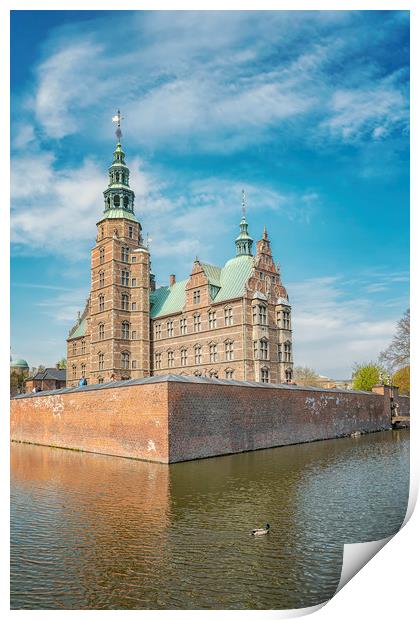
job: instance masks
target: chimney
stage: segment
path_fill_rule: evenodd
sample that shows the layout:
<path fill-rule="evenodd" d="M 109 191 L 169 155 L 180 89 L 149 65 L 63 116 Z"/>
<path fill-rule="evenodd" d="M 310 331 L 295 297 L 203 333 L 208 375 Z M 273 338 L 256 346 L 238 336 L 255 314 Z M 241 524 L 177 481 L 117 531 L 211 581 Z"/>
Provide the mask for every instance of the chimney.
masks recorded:
<path fill-rule="evenodd" d="M 170 274 L 169 280 L 170 286 L 173 286 L 174 285 L 176 281 L 176 277 L 175 274 Z"/>

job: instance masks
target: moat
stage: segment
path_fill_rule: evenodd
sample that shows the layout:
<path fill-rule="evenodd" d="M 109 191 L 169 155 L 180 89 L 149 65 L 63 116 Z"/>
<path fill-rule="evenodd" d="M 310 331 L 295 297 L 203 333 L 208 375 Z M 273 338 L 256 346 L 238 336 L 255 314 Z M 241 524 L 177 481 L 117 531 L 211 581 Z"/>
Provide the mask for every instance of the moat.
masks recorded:
<path fill-rule="evenodd" d="M 339 439 L 166 465 L 23 444 L 11 443 L 11 608 L 16 609 L 283 609 L 315 605 L 333 596 L 340 578 L 343 544 L 375 540 L 397 532 L 405 516 L 409 486 L 409 433 L 408 429 L 373 433 L 352 439 Z M 272 525 L 270 535 L 255 539 L 248 534 L 253 527 L 267 521 Z"/>

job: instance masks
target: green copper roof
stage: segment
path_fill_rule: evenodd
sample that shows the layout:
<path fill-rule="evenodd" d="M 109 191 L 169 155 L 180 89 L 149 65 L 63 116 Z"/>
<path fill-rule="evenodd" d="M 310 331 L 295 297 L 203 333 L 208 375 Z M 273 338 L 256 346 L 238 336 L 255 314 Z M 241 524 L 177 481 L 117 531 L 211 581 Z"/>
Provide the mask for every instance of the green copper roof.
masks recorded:
<path fill-rule="evenodd" d="M 119 219 L 123 218 L 138 222 L 137 218 L 132 212 L 122 208 L 110 208 L 105 211 L 101 221 L 105 219 Z"/>
<path fill-rule="evenodd" d="M 68 340 L 73 339 L 85 336 L 86 332 L 87 323 L 86 319 L 82 319 L 80 323 L 73 327 L 71 331 Z"/>
<path fill-rule="evenodd" d="M 18 359 L 13 359 L 10 361 L 10 365 L 11 367 L 20 368 L 29 368 L 27 361 L 21 358 L 16 358 Z"/>
<path fill-rule="evenodd" d="M 201 264 L 209 280 L 210 286 L 217 286 L 219 289 L 214 298 L 214 303 L 237 298 L 242 296 L 245 291 L 245 285 L 251 274 L 253 266 L 253 257 L 248 255 L 241 255 L 228 261 L 225 266 L 221 268 L 211 265 L 205 264 Z M 185 305 L 186 297 L 185 289 L 188 279 L 178 282 L 170 287 L 161 287 L 151 293 L 150 299 L 151 305 L 151 318 L 156 318 L 180 312 L 182 312 Z"/>

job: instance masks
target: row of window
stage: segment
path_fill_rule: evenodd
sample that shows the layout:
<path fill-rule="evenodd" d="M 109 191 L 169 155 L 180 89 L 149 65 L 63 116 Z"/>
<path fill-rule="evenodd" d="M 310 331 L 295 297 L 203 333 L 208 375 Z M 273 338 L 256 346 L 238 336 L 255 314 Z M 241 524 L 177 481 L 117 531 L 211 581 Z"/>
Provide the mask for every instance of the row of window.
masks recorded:
<path fill-rule="evenodd" d="M 231 339 L 224 342 L 224 361 L 234 361 L 234 343 Z M 217 343 L 210 343 L 208 346 L 209 359 L 210 363 L 215 363 L 219 361 L 219 352 Z M 194 355 L 193 357 L 195 365 L 201 365 L 203 362 L 203 345 L 196 345 L 194 348 Z M 184 347 L 180 349 L 180 366 L 189 366 L 188 355 L 188 349 Z M 163 352 L 156 352 L 154 359 L 156 369 L 160 369 L 165 367 L 163 364 Z M 175 364 L 175 353 L 172 349 L 167 352 L 167 362 L 166 367 L 170 368 L 173 368 Z"/>
<path fill-rule="evenodd" d="M 112 204 L 113 202 L 114 207 L 119 207 L 122 205 L 126 208 L 128 208 L 129 204 L 129 199 L 128 195 L 125 195 L 121 197 L 119 194 L 114 194 Z M 111 199 L 109 195 L 106 200 L 106 202 L 109 209 L 111 206 Z"/>
<path fill-rule="evenodd" d="M 131 238 L 135 238 L 134 226 L 130 225 L 128 227 L 128 237 Z M 100 229 L 100 238 L 103 239 L 104 239 L 104 226 L 101 226 Z"/>
<path fill-rule="evenodd" d="M 137 302 L 131 302 L 131 307 L 130 304 L 129 295 L 126 293 L 122 293 L 121 298 L 121 310 L 128 310 L 137 311 Z M 103 312 L 105 309 L 105 296 L 101 294 L 98 297 L 98 308 L 99 312 Z"/>
<path fill-rule="evenodd" d="M 117 171 L 111 171 L 109 177 L 110 175 L 110 182 L 113 183 L 120 183 L 120 182 L 127 185 L 128 183 L 128 173 L 121 172 Z"/>
<path fill-rule="evenodd" d="M 233 326 L 233 312 L 232 308 L 228 307 L 224 309 L 224 326 Z M 200 314 L 197 313 L 193 315 L 193 331 L 196 333 L 201 331 L 202 323 Z M 216 310 L 212 310 L 208 312 L 208 318 L 209 328 L 213 329 L 217 327 Z M 166 323 L 166 337 L 174 337 L 175 320 L 168 320 Z M 187 318 L 180 318 L 179 327 L 180 325 L 180 334 L 185 335 L 188 333 L 187 328 Z M 154 328 L 155 339 L 162 339 L 162 323 L 155 323 Z"/>
<path fill-rule="evenodd" d="M 81 354 L 85 354 L 86 352 L 86 342 L 83 338 L 83 340 L 81 340 Z M 72 344 L 72 353 L 73 355 L 77 355 L 77 341 L 74 341 Z"/>
<path fill-rule="evenodd" d="M 121 333 L 120 338 L 126 340 L 130 339 L 130 323 L 127 321 L 123 321 L 121 324 Z M 98 323 L 98 339 L 102 341 L 105 337 L 105 323 Z M 131 339 L 134 340 L 137 338 L 137 333 L 135 330 L 131 330 Z"/>
<path fill-rule="evenodd" d="M 126 270 L 121 270 L 120 275 L 120 284 L 124 286 L 129 286 L 130 284 L 130 272 Z M 105 285 L 105 272 L 100 270 L 99 275 L 99 288 L 103 288 Z M 137 287 L 137 282 L 136 278 L 132 278 L 131 281 L 131 286 L 135 287 L 136 285 Z"/>

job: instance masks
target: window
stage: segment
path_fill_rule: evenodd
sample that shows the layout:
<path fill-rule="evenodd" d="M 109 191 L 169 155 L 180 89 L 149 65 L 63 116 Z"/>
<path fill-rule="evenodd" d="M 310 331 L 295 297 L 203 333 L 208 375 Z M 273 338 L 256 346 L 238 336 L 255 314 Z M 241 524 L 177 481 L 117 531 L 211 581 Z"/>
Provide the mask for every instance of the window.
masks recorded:
<path fill-rule="evenodd" d="M 200 345 L 196 345 L 195 348 L 195 363 L 196 365 L 200 365 L 202 362 L 202 349 Z"/>
<path fill-rule="evenodd" d="M 129 238 L 133 238 L 133 226 L 128 226 L 128 236 Z M 132 262 L 136 262 L 134 261 L 132 260 Z"/>
<path fill-rule="evenodd" d="M 210 370 L 209 374 L 210 378 L 218 378 L 218 372 L 216 370 L 212 369 L 213 370 Z"/>
<path fill-rule="evenodd" d="M 155 337 L 156 339 L 160 339 L 161 337 L 161 325 L 162 324 L 159 323 L 155 324 Z"/>
<path fill-rule="evenodd" d="M 209 329 L 213 329 L 216 328 L 216 311 L 209 311 Z"/>
<path fill-rule="evenodd" d="M 128 196 L 124 196 L 124 200 L 123 203 L 125 208 L 128 208 L 129 204 L 129 200 Z"/>
<path fill-rule="evenodd" d="M 131 336 L 132 340 L 136 340 L 137 338 L 137 332 L 134 330 L 133 329 Z"/>
<path fill-rule="evenodd" d="M 137 283 L 136 278 L 132 278 L 131 282 L 131 286 L 133 287 L 137 286 Z"/>
<path fill-rule="evenodd" d="M 233 311 L 231 307 L 228 307 L 224 309 L 224 314 L 225 326 L 229 326 L 233 325 Z"/>
<path fill-rule="evenodd" d="M 168 351 L 168 367 L 171 368 L 174 366 L 174 353 L 171 349 L 171 351 Z"/>
<path fill-rule="evenodd" d="M 259 272 L 259 279 L 262 280 L 264 279 L 264 275 L 263 272 Z"/>
<path fill-rule="evenodd" d="M 104 237 L 104 228 L 105 227 L 101 226 L 101 239 L 105 238 Z"/>
<path fill-rule="evenodd" d="M 104 295 L 99 295 L 99 312 L 103 312 L 104 310 Z"/>
<path fill-rule="evenodd" d="M 121 338 L 124 339 L 129 339 L 129 322 L 125 321 L 121 323 Z"/>
<path fill-rule="evenodd" d="M 267 307 L 264 305 L 260 305 L 258 306 L 259 312 L 259 324 L 262 325 L 267 325 Z"/>
<path fill-rule="evenodd" d="M 104 370 L 104 355 L 103 353 L 99 353 L 98 356 L 98 369 L 100 370 Z"/>
<path fill-rule="evenodd" d="M 226 379 L 233 379 L 234 370 L 229 368 L 225 370 L 225 375 Z"/>
<path fill-rule="evenodd" d="M 114 206 L 119 207 L 120 205 L 120 197 L 117 193 L 115 196 L 114 194 L 113 203 L 114 201 Z"/>
<path fill-rule="evenodd" d="M 115 175 L 116 182 L 119 182 L 120 180 L 120 176 L 119 172 L 116 172 Z"/>
<path fill-rule="evenodd" d="M 136 360 L 132 360 L 132 369 L 136 369 L 137 365 L 137 364 Z"/>
<path fill-rule="evenodd" d="M 269 381 L 269 372 L 268 368 L 264 367 L 265 368 L 261 368 L 261 382 L 266 383 L 270 382 Z"/>
<path fill-rule="evenodd" d="M 121 296 L 121 306 L 123 310 L 129 310 L 129 296 L 125 293 L 124 292 Z"/>
<path fill-rule="evenodd" d="M 181 349 L 180 354 L 181 366 L 186 366 L 187 364 L 187 349 L 183 348 L 185 349 Z"/>
<path fill-rule="evenodd" d="M 83 364 L 81 364 L 81 375 L 84 379 L 86 375 L 86 366 L 83 362 Z"/>
<path fill-rule="evenodd" d="M 291 369 L 287 369 L 285 372 L 286 381 L 289 382 L 292 380 L 293 374 L 293 373 Z"/>
<path fill-rule="evenodd" d="M 234 359 L 233 345 L 233 341 L 228 340 L 228 341 L 225 342 L 225 358 L 228 362 L 229 361 Z"/>
<path fill-rule="evenodd" d="M 186 335 L 187 333 L 187 319 L 185 318 L 181 318 L 180 321 L 180 331 L 181 335 Z"/>
<path fill-rule="evenodd" d="M 99 274 L 99 287 L 104 287 L 105 283 L 105 276 L 104 271 L 100 271 Z"/>
<path fill-rule="evenodd" d="M 200 290 L 197 290 L 193 292 L 193 303 L 196 304 L 200 302 Z"/>
<path fill-rule="evenodd" d="M 77 343 L 75 342 L 73 342 L 72 347 L 73 355 L 76 355 L 77 351 Z"/>
<path fill-rule="evenodd" d="M 82 340 L 81 343 L 81 353 L 84 354 L 86 353 L 86 345 L 85 340 Z"/>
<path fill-rule="evenodd" d="M 194 332 L 198 332 L 201 331 L 201 318 L 199 314 L 195 314 L 193 318 L 194 322 Z"/>
<path fill-rule="evenodd" d="M 131 306 L 131 310 L 135 311 L 136 309 L 137 311 L 137 306 L 136 302 L 132 302 Z"/>
<path fill-rule="evenodd" d="M 174 335 L 174 324 L 172 320 L 167 322 L 167 336 L 169 337 L 173 337 Z"/>
<path fill-rule="evenodd" d="M 77 369 L 76 365 L 72 365 L 72 376 L 74 380 L 77 376 Z"/>
<path fill-rule="evenodd" d="M 156 369 L 160 369 L 161 367 L 162 354 L 160 353 L 155 353 L 155 367 Z"/>
<path fill-rule="evenodd" d="M 209 356 L 210 362 L 217 362 L 217 344 L 215 343 L 211 343 L 209 346 Z"/>
<path fill-rule="evenodd" d="M 278 351 L 278 361 L 281 362 L 282 360 L 282 345 L 280 344 L 277 345 Z"/>
<path fill-rule="evenodd" d="M 136 256 L 132 256 L 131 258 L 131 262 L 134 263 L 138 262 L 136 261 L 137 257 Z"/>
<path fill-rule="evenodd" d="M 129 258 L 129 248 L 126 246 L 122 246 L 121 249 L 121 261 L 124 262 L 128 262 Z"/>
<path fill-rule="evenodd" d="M 105 256 L 105 251 L 104 247 L 101 247 L 99 251 L 99 255 L 100 263 L 102 264 L 104 262 Z"/>
<path fill-rule="evenodd" d="M 103 340 L 104 338 L 104 325 L 103 323 L 99 323 L 98 328 L 98 334 L 99 340 Z"/>
<path fill-rule="evenodd" d="M 101 384 L 105 383 L 104 382 L 104 379 L 101 377 L 98 378 L 98 383 Z"/>
<path fill-rule="evenodd" d="M 121 285 L 126 286 L 130 285 L 129 284 L 129 271 L 123 270 L 121 272 Z"/>
<path fill-rule="evenodd" d="M 193 375 L 197 377 L 201 377 L 202 376 L 202 372 L 198 370 L 194 371 Z"/>
<path fill-rule="evenodd" d="M 261 339 L 260 342 L 260 359 L 264 360 L 268 360 L 268 341 L 265 339 Z"/>
<path fill-rule="evenodd" d="M 258 359 L 258 341 L 255 340 L 253 343 L 254 347 L 254 359 Z"/>
<path fill-rule="evenodd" d="M 129 369 L 130 365 L 130 357 L 128 352 L 124 351 L 121 355 L 122 369 Z"/>
<path fill-rule="evenodd" d="M 289 330 L 291 329 L 291 323 L 290 312 L 289 310 L 285 310 L 284 312 L 283 310 L 283 328 Z"/>
<path fill-rule="evenodd" d="M 284 357 L 283 361 L 286 362 L 291 362 L 291 343 L 288 341 L 284 343 Z"/>

